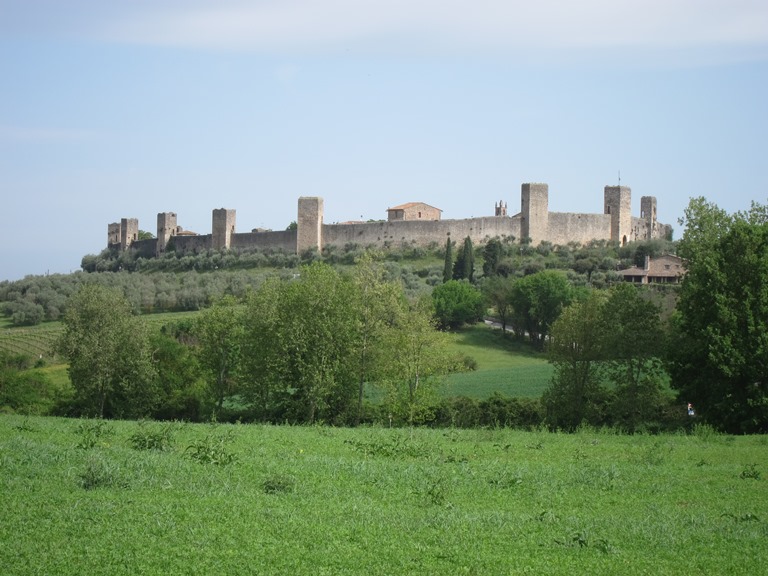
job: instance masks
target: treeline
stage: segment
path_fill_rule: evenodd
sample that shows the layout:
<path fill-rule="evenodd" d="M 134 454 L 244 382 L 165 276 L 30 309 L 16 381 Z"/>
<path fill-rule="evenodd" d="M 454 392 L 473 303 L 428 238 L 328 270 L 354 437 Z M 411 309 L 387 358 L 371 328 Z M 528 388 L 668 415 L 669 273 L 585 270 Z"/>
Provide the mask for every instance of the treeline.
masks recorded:
<path fill-rule="evenodd" d="M 15 325 L 32 325 L 61 319 L 69 298 L 84 282 L 94 282 L 119 290 L 136 313 L 145 313 L 199 310 L 225 295 L 241 298 L 249 291 L 256 288 L 270 275 L 291 277 L 300 265 L 318 261 L 340 266 L 353 265 L 366 251 L 364 247 L 351 244 L 343 247 L 328 246 L 321 253 L 309 252 L 300 256 L 277 251 L 205 251 L 191 256 L 169 252 L 157 258 L 138 257 L 132 252 L 103 251 L 98 255 L 86 255 L 82 261 L 83 272 L 66 275 L 29 276 L 21 280 L 0 282 L 0 312 Z M 478 250 L 477 276 L 520 277 L 544 270 L 557 269 L 566 271 L 571 284 L 603 287 L 618 280 L 615 270 L 642 262 L 646 254 L 654 255 L 674 251 L 674 245 L 658 240 L 619 247 L 605 242 L 594 242 L 586 246 L 579 245 L 555 246 L 545 242 L 536 247 L 507 238 L 491 240 Z M 401 280 L 408 294 L 414 296 L 442 283 L 445 275 L 443 261 L 451 248 L 434 245 L 428 247 L 406 246 L 392 247 L 379 251 L 387 278 Z"/>
<path fill-rule="evenodd" d="M 268 422 L 357 424 L 365 420 L 364 390 L 368 385 L 376 388 L 383 399 L 382 403 L 397 423 L 422 423 L 434 399 L 435 387 L 443 375 L 464 368 L 464 360 L 449 352 L 449 335 L 435 328 L 430 297 L 407 298 L 401 282 L 386 280 L 381 265 L 369 257 L 361 259 L 351 274 L 342 274 L 323 262 L 304 266 L 290 279 L 270 278 L 243 299 L 223 297 L 192 320 L 167 326 L 161 333 L 149 334 L 144 324 L 132 314 L 127 300 L 115 291 L 96 284 L 86 284 L 73 296 L 62 320 L 65 330 L 56 349 L 69 363 L 69 374 L 75 393 L 70 402 L 60 405 L 65 414 L 116 418 L 181 418 L 193 420 L 225 415 L 235 409 L 245 419 Z"/>

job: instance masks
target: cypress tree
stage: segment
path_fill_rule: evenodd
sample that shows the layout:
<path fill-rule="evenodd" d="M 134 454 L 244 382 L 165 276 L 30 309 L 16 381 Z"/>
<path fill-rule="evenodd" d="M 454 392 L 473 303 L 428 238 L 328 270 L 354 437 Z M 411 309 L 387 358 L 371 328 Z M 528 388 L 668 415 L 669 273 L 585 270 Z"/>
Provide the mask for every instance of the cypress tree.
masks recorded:
<path fill-rule="evenodd" d="M 452 245 L 450 237 L 446 240 L 445 256 L 443 278 L 444 283 L 452 279 L 452 268 L 453 264 L 452 249 Z"/>

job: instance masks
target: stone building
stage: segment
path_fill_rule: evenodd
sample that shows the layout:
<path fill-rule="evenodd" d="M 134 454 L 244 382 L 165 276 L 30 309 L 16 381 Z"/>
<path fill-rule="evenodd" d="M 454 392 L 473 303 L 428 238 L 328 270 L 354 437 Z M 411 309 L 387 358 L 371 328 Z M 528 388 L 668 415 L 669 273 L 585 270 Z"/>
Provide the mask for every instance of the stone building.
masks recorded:
<path fill-rule="evenodd" d="M 387 209 L 388 217 L 388 221 L 435 220 L 440 220 L 441 216 L 442 210 L 421 202 L 411 202 Z"/>
<path fill-rule="evenodd" d="M 656 258 L 645 257 L 644 266 L 640 267 L 635 266 L 630 268 L 618 271 L 619 275 L 623 276 L 625 281 L 643 284 L 658 284 L 679 283 L 685 273 L 685 268 L 682 258 L 674 255 L 666 254 Z"/>

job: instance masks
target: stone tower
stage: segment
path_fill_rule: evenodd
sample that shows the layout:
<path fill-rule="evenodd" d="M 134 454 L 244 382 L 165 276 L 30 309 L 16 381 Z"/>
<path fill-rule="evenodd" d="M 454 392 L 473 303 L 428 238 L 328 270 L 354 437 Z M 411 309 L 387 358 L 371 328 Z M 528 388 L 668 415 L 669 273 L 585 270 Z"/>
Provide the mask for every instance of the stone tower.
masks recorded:
<path fill-rule="evenodd" d="M 319 197 L 299 197 L 298 202 L 297 233 L 297 255 L 309 249 L 320 251 L 322 247 L 323 203 L 323 199 Z"/>
<path fill-rule="evenodd" d="M 134 218 L 122 218 L 120 225 L 120 249 L 123 251 L 127 250 L 133 242 L 138 240 L 138 232 L 139 230 L 138 219 Z"/>
<path fill-rule="evenodd" d="M 521 190 L 521 239 L 530 238 L 532 244 L 536 245 L 548 237 L 548 222 L 549 218 L 548 203 L 548 185 L 537 183 L 523 183 Z"/>
<path fill-rule="evenodd" d="M 159 255 L 165 252 L 168 243 L 171 237 L 175 236 L 177 229 L 177 217 L 176 213 L 170 212 L 165 213 L 158 213 L 157 218 L 157 238 L 156 253 Z"/>
<path fill-rule="evenodd" d="M 506 217 L 507 215 L 507 204 L 502 201 L 499 201 L 498 204 L 495 204 L 495 216 L 500 217 Z"/>
<path fill-rule="evenodd" d="M 222 208 L 220 209 L 214 209 L 212 213 L 212 225 L 211 248 L 217 250 L 228 249 L 231 244 L 231 237 L 235 232 L 236 210 Z"/>
<path fill-rule="evenodd" d="M 656 197 L 644 196 L 641 199 L 641 218 L 646 222 L 646 239 L 650 239 L 657 236 L 657 222 Z"/>
<path fill-rule="evenodd" d="M 108 237 L 107 246 L 119 245 L 121 240 L 121 226 L 119 222 L 118 222 L 108 224 Z"/>
<path fill-rule="evenodd" d="M 605 186 L 604 191 L 604 200 L 605 214 L 611 215 L 611 230 L 610 237 L 611 241 L 616 242 L 623 246 L 628 242 L 632 240 L 631 227 L 632 222 L 631 213 L 631 188 L 624 186 Z"/>

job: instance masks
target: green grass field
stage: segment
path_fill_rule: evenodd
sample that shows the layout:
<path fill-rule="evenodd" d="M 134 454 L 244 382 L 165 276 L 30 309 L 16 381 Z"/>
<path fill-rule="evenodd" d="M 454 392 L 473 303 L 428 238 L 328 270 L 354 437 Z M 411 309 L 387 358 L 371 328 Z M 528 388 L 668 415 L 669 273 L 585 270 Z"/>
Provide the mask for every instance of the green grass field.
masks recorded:
<path fill-rule="evenodd" d="M 506 396 L 521 397 L 539 397 L 548 384 L 552 373 L 552 366 L 548 363 L 544 354 L 534 351 L 529 345 L 516 341 L 509 336 L 504 337 L 500 330 L 491 328 L 481 323 L 458 332 L 454 346 L 457 352 L 472 357 L 477 363 L 477 371 L 452 374 L 447 380 L 446 385 L 440 393 L 444 396 L 465 396 L 475 399 L 483 399 L 489 397 L 494 391 Z"/>
<path fill-rule="evenodd" d="M 305 574 L 318 575 L 481 574 L 758 575 L 768 566 L 768 503 L 765 474 L 768 437 L 722 437 L 701 426 L 693 435 L 623 436 L 586 430 L 570 435 L 497 429 L 460 430 L 294 427 L 84 421 L 2 415 L 0 419 L 0 565 L 2 574 L 115 575 Z M 153 443 L 164 450 L 141 449 Z"/>

